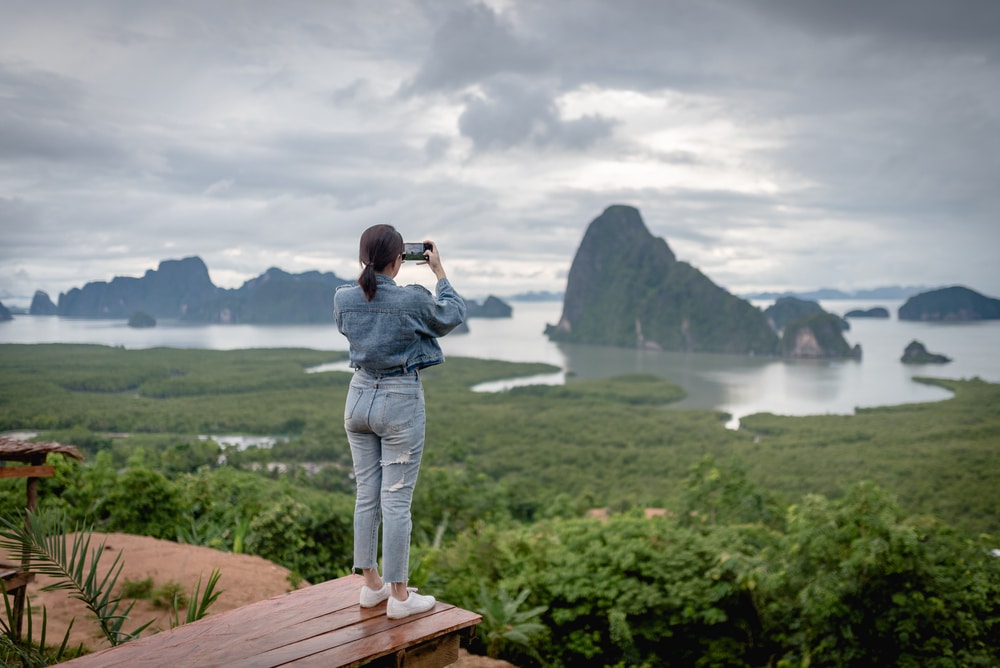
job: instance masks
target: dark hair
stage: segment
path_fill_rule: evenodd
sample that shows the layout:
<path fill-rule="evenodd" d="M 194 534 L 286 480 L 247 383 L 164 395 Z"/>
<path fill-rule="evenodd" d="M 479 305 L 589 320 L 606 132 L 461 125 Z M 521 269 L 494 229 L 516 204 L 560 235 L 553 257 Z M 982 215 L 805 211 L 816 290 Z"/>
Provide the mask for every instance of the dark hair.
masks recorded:
<path fill-rule="evenodd" d="M 373 299 L 377 291 L 376 273 L 381 272 L 401 255 L 404 249 L 404 243 L 401 234 L 388 224 L 378 224 L 370 227 L 363 232 L 360 242 L 359 260 L 363 267 L 358 282 L 369 302 Z"/>

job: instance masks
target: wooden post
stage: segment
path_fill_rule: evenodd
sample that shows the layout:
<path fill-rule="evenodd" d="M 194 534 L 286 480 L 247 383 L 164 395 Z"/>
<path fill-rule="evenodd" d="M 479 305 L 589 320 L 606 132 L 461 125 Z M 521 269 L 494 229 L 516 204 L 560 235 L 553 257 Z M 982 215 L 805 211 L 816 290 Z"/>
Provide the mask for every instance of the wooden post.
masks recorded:
<path fill-rule="evenodd" d="M 39 478 L 34 476 L 27 477 L 27 503 L 26 507 L 28 511 L 33 512 L 37 511 L 38 487 Z M 45 464 L 47 455 L 43 453 L 31 455 L 30 462 L 31 466 L 41 466 Z"/>
<path fill-rule="evenodd" d="M 20 642 L 22 638 L 24 613 L 27 593 L 27 584 L 15 590 L 13 606 L 13 612 L 15 620 L 14 636 L 16 642 Z M 27 480 L 27 498 L 25 518 L 25 528 L 30 528 L 29 513 L 37 511 L 38 489 L 39 477 L 29 476 Z M 29 571 L 31 554 L 25 546 L 21 555 L 21 571 Z M 46 453 L 31 454 L 30 465 L 36 467 L 44 465 L 46 458 Z"/>

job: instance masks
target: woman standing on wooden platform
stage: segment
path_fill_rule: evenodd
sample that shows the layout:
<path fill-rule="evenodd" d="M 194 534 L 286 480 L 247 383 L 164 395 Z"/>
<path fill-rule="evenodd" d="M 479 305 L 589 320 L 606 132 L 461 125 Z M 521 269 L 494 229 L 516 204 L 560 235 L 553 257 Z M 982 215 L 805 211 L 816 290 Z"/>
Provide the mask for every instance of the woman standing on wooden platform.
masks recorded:
<path fill-rule="evenodd" d="M 425 440 L 425 408 L 419 370 L 445 361 L 438 339 L 465 321 L 466 304 L 450 284 L 434 242 L 424 241 L 423 261 L 417 263 L 429 267 L 437 279 L 435 295 L 420 285 L 398 286 L 394 280 L 404 261 L 404 238 L 391 225 L 376 225 L 365 230 L 361 238 L 359 258 L 363 268 L 356 285 L 340 286 L 334 296 L 334 311 L 338 329 L 349 340 L 351 366 L 355 369 L 345 407 L 345 426 L 352 453 L 357 490 L 354 520 L 354 569 L 360 569 L 366 581 L 360 592 L 360 606 L 373 607 L 387 600 L 387 616 L 401 618 L 433 609 L 435 597 L 418 593 L 407 586 L 411 523 L 410 509 Z M 382 528 L 383 576 L 377 570 L 379 524 Z"/>

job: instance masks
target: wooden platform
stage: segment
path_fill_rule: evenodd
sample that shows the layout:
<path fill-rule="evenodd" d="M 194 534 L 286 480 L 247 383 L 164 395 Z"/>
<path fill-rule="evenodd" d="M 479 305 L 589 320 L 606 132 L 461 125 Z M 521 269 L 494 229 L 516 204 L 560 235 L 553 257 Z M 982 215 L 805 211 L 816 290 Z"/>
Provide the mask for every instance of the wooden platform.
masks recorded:
<path fill-rule="evenodd" d="M 470 636 L 481 619 L 479 615 L 439 601 L 431 611 L 399 620 L 388 619 L 385 614 L 385 602 L 372 609 L 362 609 L 357 602 L 363 579 L 360 575 L 350 575 L 208 617 L 201 620 L 60 664 L 72 668 L 133 668 L 167 666 L 171 668 L 225 666 L 248 668 L 292 665 L 296 667 L 397 666 L 428 668 L 448 665 L 456 660 L 461 636 Z"/>
<path fill-rule="evenodd" d="M 25 586 L 34 579 L 34 575 L 21 570 L 19 564 L 11 564 L 0 561 L 0 577 L 4 589 L 9 594 Z"/>

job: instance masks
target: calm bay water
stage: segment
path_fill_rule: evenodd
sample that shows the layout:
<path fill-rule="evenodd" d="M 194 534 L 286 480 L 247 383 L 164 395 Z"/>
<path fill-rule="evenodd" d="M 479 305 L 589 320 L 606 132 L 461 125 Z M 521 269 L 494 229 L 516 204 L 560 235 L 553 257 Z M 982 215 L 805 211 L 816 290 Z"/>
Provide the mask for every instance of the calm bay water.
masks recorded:
<path fill-rule="evenodd" d="M 949 397 L 950 392 L 913 381 L 913 376 L 980 379 L 1000 383 L 1000 321 L 961 323 L 918 323 L 897 321 L 895 314 L 900 302 L 834 301 L 821 303 L 829 311 L 840 315 L 851 309 L 884 306 L 892 313 L 891 319 L 852 319 L 846 339 L 863 347 L 862 361 L 797 361 L 724 355 L 658 352 L 579 345 L 553 344 L 542 334 L 546 324 L 558 321 L 562 303 L 514 303 L 513 319 L 471 319 L 469 334 L 450 335 L 440 340 L 446 355 L 550 363 L 563 370 L 532 382 L 563 383 L 567 372 L 576 378 L 601 378 L 631 372 L 653 373 L 683 387 L 689 395 L 677 408 L 716 408 L 735 416 L 731 426 L 742 416 L 764 411 L 784 415 L 851 414 L 855 408 L 939 400 Z M 347 343 L 333 325 L 196 325 L 161 320 L 153 329 L 131 329 L 122 321 L 89 320 L 43 316 L 16 316 L 13 321 L 0 323 L 0 343 L 92 343 L 137 349 L 155 347 L 223 349 L 296 347 L 336 351 L 347 350 Z M 904 365 L 898 360 L 911 340 L 920 340 L 930 352 L 946 354 L 954 360 L 946 365 Z M 523 380 L 483 385 L 481 391 L 504 389 Z M 754 302 L 764 308 L 769 302 Z"/>

